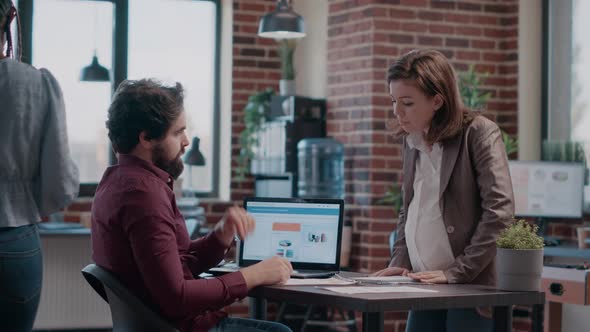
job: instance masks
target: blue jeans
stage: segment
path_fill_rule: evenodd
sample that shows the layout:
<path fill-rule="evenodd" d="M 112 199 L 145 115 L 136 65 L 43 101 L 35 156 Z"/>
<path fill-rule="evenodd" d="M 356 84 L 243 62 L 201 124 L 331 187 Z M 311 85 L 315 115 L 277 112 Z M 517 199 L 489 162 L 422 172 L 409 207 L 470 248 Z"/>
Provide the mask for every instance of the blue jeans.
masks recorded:
<path fill-rule="evenodd" d="M 33 326 L 40 298 L 42 279 L 42 257 L 37 224 L 18 227 L 0 227 L 0 330 L 5 331 L 18 332 L 31 331 Z"/>
<path fill-rule="evenodd" d="M 475 309 L 450 309 L 448 310 L 435 310 L 411 311 L 409 315 L 405 332 L 482 332 L 491 332 L 493 327 L 493 320 L 480 316 Z"/>
<path fill-rule="evenodd" d="M 209 332 L 293 332 L 290 328 L 280 323 L 276 322 L 256 320 L 252 319 L 232 318 L 224 318 L 219 322 L 217 326 L 210 329 Z"/>

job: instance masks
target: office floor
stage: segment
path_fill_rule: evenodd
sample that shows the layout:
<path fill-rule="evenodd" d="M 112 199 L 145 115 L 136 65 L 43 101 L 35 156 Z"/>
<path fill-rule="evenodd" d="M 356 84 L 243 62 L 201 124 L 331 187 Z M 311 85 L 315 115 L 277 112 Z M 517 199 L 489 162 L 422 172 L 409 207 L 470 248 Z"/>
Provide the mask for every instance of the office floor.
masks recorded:
<path fill-rule="evenodd" d="M 345 327 L 331 328 L 326 329 L 325 327 L 314 326 L 306 327 L 306 332 L 323 332 L 330 331 L 349 332 L 353 330 Z M 98 330 L 92 329 L 85 329 L 83 330 L 75 329 L 73 330 L 32 330 L 35 332 L 111 332 L 111 330 L 106 330 L 102 329 Z M 294 331 L 300 331 L 300 324 L 294 324 L 286 323 Z"/>
<path fill-rule="evenodd" d="M 304 316 L 306 307 L 294 305 L 290 305 L 286 311 L 283 323 L 288 326 L 294 331 L 301 331 L 302 319 Z M 357 332 L 357 326 L 317 326 L 309 325 L 305 328 L 305 332 Z M 34 329 L 33 332 L 111 332 L 111 329 L 66 329 L 54 330 Z M 326 321 L 328 313 L 325 307 L 318 307 L 311 315 L 310 319 L 315 320 Z M 341 320 L 345 318 L 339 313 L 335 315 L 335 320 Z"/>
<path fill-rule="evenodd" d="M 111 330 L 109 328 L 108 330 L 102 329 L 69 329 L 65 330 L 32 330 L 35 332 L 111 332 Z"/>

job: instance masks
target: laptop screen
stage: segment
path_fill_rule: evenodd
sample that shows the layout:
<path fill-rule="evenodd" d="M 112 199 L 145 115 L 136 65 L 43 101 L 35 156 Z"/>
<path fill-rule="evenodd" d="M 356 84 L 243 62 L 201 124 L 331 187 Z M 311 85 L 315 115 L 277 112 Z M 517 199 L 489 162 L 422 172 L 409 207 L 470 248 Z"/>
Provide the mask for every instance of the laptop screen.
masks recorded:
<path fill-rule="evenodd" d="M 256 219 L 256 229 L 242 242 L 240 254 L 241 265 L 248 265 L 276 255 L 286 258 L 297 268 L 326 268 L 339 269 L 340 241 L 342 225 L 342 214 L 343 204 L 341 200 L 302 199 L 272 199 L 254 198 L 245 200 L 245 209 Z"/>

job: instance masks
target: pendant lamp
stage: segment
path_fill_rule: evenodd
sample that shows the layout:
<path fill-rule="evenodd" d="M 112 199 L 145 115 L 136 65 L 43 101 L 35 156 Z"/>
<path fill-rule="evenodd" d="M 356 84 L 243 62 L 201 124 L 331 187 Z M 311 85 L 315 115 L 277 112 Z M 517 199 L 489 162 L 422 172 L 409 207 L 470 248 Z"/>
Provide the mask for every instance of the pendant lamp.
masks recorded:
<path fill-rule="evenodd" d="M 98 58 L 95 51 L 91 64 L 83 68 L 81 72 L 80 79 L 82 81 L 88 81 L 101 82 L 110 81 L 110 74 L 107 68 L 103 67 L 98 61 Z"/>
<path fill-rule="evenodd" d="M 292 10 L 288 0 L 277 0 L 277 7 L 274 11 L 263 16 L 259 22 L 259 26 L 258 35 L 263 38 L 284 39 L 296 39 L 305 37 L 304 21 L 302 17 Z"/>
<path fill-rule="evenodd" d="M 93 58 L 91 64 L 85 67 L 81 70 L 80 79 L 81 81 L 92 82 L 106 82 L 110 81 L 110 74 L 108 69 L 101 65 L 98 60 L 97 53 L 97 42 L 96 40 L 97 36 L 98 24 L 97 9 L 95 4 L 94 9 L 94 31 L 95 45 Z"/>

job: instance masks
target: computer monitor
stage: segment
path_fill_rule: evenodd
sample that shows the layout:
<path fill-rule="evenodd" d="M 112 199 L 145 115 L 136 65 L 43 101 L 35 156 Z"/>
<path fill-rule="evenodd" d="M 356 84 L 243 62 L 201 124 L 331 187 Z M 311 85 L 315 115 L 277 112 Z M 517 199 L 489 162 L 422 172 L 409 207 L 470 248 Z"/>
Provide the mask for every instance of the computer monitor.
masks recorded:
<path fill-rule="evenodd" d="M 513 186 L 515 202 L 515 217 L 544 217 L 567 218 L 582 218 L 583 202 L 584 174 L 585 170 L 582 163 L 537 161 L 509 161 L 510 172 Z"/>
<path fill-rule="evenodd" d="M 295 269 L 339 270 L 341 243 L 341 236 L 343 224 L 343 201 L 336 199 L 269 198 L 254 197 L 245 199 L 245 209 L 256 219 L 256 229 L 241 243 L 238 261 L 239 266 L 247 266 L 273 256 L 280 256 L 289 260 Z"/>

